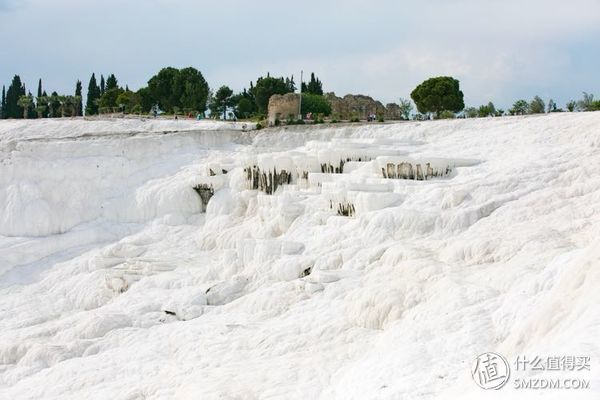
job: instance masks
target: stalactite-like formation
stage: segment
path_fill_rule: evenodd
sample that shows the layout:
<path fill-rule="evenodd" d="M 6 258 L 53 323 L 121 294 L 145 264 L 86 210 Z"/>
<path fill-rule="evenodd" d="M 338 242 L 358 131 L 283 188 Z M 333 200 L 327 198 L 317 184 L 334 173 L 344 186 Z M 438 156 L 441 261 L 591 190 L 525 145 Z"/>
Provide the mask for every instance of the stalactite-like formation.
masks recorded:
<path fill-rule="evenodd" d="M 208 203 L 210 199 L 214 194 L 214 189 L 212 185 L 206 184 L 197 184 L 193 189 L 197 192 L 201 199 L 203 211 L 206 211 L 206 208 Z"/>
<path fill-rule="evenodd" d="M 339 174 L 343 173 L 343 167 L 345 163 L 345 161 L 341 159 L 338 166 L 334 166 L 330 163 L 322 163 L 321 166 L 321 172 L 324 173 L 334 173 Z"/>
<path fill-rule="evenodd" d="M 334 202 L 330 200 L 330 209 L 334 210 L 333 209 L 336 204 L 337 206 L 336 210 L 338 215 L 343 216 L 347 216 L 351 217 L 355 215 L 355 209 L 354 204 L 348 202 L 334 203 Z"/>
<path fill-rule="evenodd" d="M 435 177 L 447 175 L 453 170 L 448 166 L 444 169 L 440 169 L 432 168 L 430 163 L 425 163 L 424 167 L 419 163 L 414 165 L 408 162 L 402 162 L 397 165 L 393 163 L 387 163 L 386 168 L 381 168 L 383 178 L 390 179 L 426 180 Z"/>
<path fill-rule="evenodd" d="M 322 173 L 332 173 L 339 174 L 343 173 L 344 165 L 347 162 L 355 161 L 362 162 L 370 161 L 372 158 L 368 156 L 356 156 L 354 157 L 347 157 L 344 159 L 340 159 L 339 165 L 335 166 L 328 162 L 320 164 Z"/>
<path fill-rule="evenodd" d="M 251 189 L 263 191 L 267 194 L 273 194 L 279 186 L 291 184 L 292 180 L 292 174 L 285 170 L 277 171 L 275 168 L 266 172 L 260 170 L 260 168 L 255 165 L 254 166 L 245 168 L 246 178 L 249 188 Z"/>

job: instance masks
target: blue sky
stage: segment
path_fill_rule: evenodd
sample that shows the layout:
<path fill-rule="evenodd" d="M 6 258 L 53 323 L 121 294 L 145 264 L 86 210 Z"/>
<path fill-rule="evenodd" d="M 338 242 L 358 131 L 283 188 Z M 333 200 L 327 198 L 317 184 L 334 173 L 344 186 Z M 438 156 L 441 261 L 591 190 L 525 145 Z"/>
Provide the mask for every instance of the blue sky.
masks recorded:
<path fill-rule="evenodd" d="M 163 66 L 193 66 L 201 70 L 212 89 L 227 84 L 237 92 L 261 75 L 294 75 L 297 82 L 301 70 L 315 72 L 324 83 L 324 89 L 338 94 L 357 93 L 370 95 L 384 102 L 396 101 L 400 97 L 407 97 L 416 85 L 430 76 L 451 75 L 460 79 L 467 105 L 478 105 L 493 100 L 498 106 L 507 107 L 518 98 L 530 99 L 536 94 L 547 100 L 552 96 L 561 107 L 569 99 L 581 97 L 582 90 L 600 95 L 600 1 L 596 0 L 437 0 L 405 1 L 307 0 L 296 2 L 281 0 L 223 0 L 217 1 L 163 0 L 0 0 L 0 83 L 8 85 L 14 74 L 20 74 L 30 90 L 35 91 L 40 76 L 47 91 L 73 92 L 76 78 L 82 80 L 85 88 L 92 72 L 106 75 L 115 73 L 120 83 L 136 90 Z"/>

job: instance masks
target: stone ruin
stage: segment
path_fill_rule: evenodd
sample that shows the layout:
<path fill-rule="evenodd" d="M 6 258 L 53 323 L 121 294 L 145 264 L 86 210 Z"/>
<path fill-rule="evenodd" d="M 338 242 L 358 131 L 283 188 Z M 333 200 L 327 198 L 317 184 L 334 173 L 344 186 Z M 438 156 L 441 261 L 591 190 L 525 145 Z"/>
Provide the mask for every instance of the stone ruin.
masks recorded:
<path fill-rule="evenodd" d="M 369 96 L 348 94 L 343 97 L 337 97 L 334 92 L 324 94 L 324 96 L 329 102 L 332 109 L 331 118 L 341 120 L 349 120 L 353 118 L 358 118 L 365 121 L 369 115 L 383 116 L 387 120 L 398 120 L 402 119 L 399 105 L 395 103 L 389 103 L 385 105 Z M 290 119 L 296 119 L 299 117 L 300 99 L 300 93 L 289 93 L 282 95 L 274 95 L 270 97 L 268 105 L 268 122 L 269 126 L 274 126 L 277 120 L 284 121 Z"/>
<path fill-rule="evenodd" d="M 296 93 L 289 93 L 282 95 L 272 95 L 269 100 L 268 107 L 268 122 L 269 126 L 274 126 L 277 120 L 297 119 L 299 117 L 300 101 L 300 95 Z"/>
<path fill-rule="evenodd" d="M 332 109 L 332 118 L 343 120 L 349 120 L 353 118 L 358 118 L 365 121 L 369 115 L 373 114 L 377 116 L 382 116 L 387 120 L 401 120 L 400 105 L 393 103 L 389 103 L 385 106 L 380 102 L 373 99 L 372 97 L 364 95 L 356 95 L 348 94 L 343 97 L 338 97 L 332 92 L 324 94 L 326 99 L 330 102 Z"/>

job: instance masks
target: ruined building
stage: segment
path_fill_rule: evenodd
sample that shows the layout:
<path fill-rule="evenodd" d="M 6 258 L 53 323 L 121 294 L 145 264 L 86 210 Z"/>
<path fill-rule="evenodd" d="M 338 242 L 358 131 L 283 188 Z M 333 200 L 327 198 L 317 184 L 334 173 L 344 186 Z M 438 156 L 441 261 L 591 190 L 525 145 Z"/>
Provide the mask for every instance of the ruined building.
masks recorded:
<path fill-rule="evenodd" d="M 268 123 L 270 126 L 274 125 L 277 119 L 284 121 L 290 119 L 296 120 L 295 119 L 299 118 L 299 105 L 300 95 L 296 93 L 289 93 L 282 95 L 274 95 L 270 97 L 268 105 Z"/>
<path fill-rule="evenodd" d="M 342 98 L 335 95 L 335 93 L 331 92 L 324 95 L 331 105 L 332 109 L 331 118 L 339 120 L 349 120 L 353 118 L 357 118 L 361 120 L 366 120 L 369 115 L 382 116 L 387 120 L 397 120 L 401 119 L 400 107 L 394 103 L 390 103 L 385 106 L 380 102 L 368 96 L 362 95 L 346 95 Z M 274 95 L 269 99 L 268 110 L 268 121 L 269 125 L 273 126 L 278 118 L 281 121 L 292 119 L 297 119 L 299 115 L 299 105 L 300 95 L 297 93 L 289 93 L 284 95 Z"/>

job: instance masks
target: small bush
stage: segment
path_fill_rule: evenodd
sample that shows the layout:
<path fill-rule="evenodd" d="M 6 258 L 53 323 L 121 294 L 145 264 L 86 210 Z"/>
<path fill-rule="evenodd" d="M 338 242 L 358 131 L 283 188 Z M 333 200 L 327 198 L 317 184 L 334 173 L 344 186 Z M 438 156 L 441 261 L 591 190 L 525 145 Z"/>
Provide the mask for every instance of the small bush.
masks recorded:
<path fill-rule="evenodd" d="M 279 118 L 276 118 L 274 124 L 276 126 L 280 126 L 281 124 L 281 122 Z"/>
<path fill-rule="evenodd" d="M 350 119 L 351 124 L 352 123 L 356 123 L 360 122 L 359 118 L 358 117 L 354 117 Z"/>
<path fill-rule="evenodd" d="M 336 119 L 333 119 L 329 122 L 333 124 L 335 123 L 339 123 L 340 122 Z"/>
<path fill-rule="evenodd" d="M 379 116 L 377 120 L 378 122 L 382 123 L 384 122 L 384 118 L 383 116 Z"/>
<path fill-rule="evenodd" d="M 257 122 L 256 127 L 257 130 L 259 130 L 263 128 L 262 124 L 259 122 Z"/>
<path fill-rule="evenodd" d="M 452 111 L 446 110 L 444 111 L 443 111 L 439 114 L 438 119 L 453 119 L 455 118 L 455 114 Z"/>

